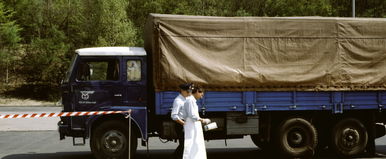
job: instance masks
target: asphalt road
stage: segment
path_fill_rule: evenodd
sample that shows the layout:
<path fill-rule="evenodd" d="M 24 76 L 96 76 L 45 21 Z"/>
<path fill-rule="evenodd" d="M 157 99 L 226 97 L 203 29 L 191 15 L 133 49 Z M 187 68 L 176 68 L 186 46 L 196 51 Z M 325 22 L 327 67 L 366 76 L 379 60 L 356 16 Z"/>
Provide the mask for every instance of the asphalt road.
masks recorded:
<path fill-rule="evenodd" d="M 0 119 L 0 158 L 5 159 L 94 159 L 90 151 L 88 139 L 85 146 L 72 146 L 72 138 L 60 141 L 58 132 L 55 130 L 58 119 L 52 118 L 43 118 L 39 119 L 22 120 L 18 119 Z M 218 140 L 206 142 L 207 152 L 208 159 L 254 159 L 258 158 L 263 159 L 269 159 L 274 157 L 273 154 L 264 152 L 255 147 L 247 135 L 244 139 L 237 139 L 227 140 L 227 147 L 224 140 Z M 142 159 L 169 159 L 177 145 L 175 142 L 162 143 L 158 138 L 151 138 L 149 141 L 149 153 L 147 153 L 146 149 L 147 148 L 139 145 L 136 157 Z M 55 112 L 60 111 L 60 108 L 50 107 L 33 108 L 26 107 L 22 108 L 0 107 L 0 114 L 34 112 Z M 380 156 L 376 157 L 367 157 L 363 156 L 358 158 L 382 158 L 386 159 L 383 154 L 386 154 L 386 137 L 383 137 L 376 140 L 377 152 Z M 320 153 L 316 158 L 337 158 L 332 155 L 332 153 L 326 151 Z"/>
<path fill-rule="evenodd" d="M 88 140 L 85 146 L 72 146 L 72 141 L 70 138 L 60 141 L 57 131 L 38 131 L 20 132 L 9 131 L 7 132 L 0 132 L 0 157 L 3 159 L 93 159 L 88 143 Z M 248 136 L 243 139 L 238 139 L 228 140 L 228 146 L 225 147 L 224 140 L 219 140 L 206 142 L 208 159 L 268 159 L 273 158 L 274 155 L 264 152 L 255 147 Z M 169 159 L 177 145 L 175 142 L 161 143 L 158 138 L 150 138 L 149 154 L 147 154 L 146 147 L 138 146 L 137 158 L 144 159 Z M 377 140 L 377 152 L 380 154 L 386 154 L 386 138 L 384 137 Z M 320 153 L 316 158 L 327 159 L 338 158 L 333 156 L 328 151 Z M 386 158 L 386 157 L 371 157 L 374 158 Z M 360 157 L 363 158 L 370 158 L 368 157 Z"/>
<path fill-rule="evenodd" d="M 72 146 L 72 139 L 68 138 L 65 140 L 59 141 L 59 137 L 57 131 L 41 131 L 19 132 L 13 132 L 9 131 L 0 133 L 0 157 L 3 159 L 54 159 L 93 159 L 89 146 L 88 140 L 85 146 Z M 228 140 L 228 148 L 225 148 L 224 141 L 211 141 L 206 143 L 208 150 L 208 158 L 218 158 L 231 159 L 238 158 L 242 156 L 250 156 L 259 152 L 250 140 L 242 139 L 236 140 Z M 177 145 L 175 142 L 161 143 L 158 138 L 151 138 L 149 146 L 149 159 L 169 159 Z M 138 149 L 137 158 L 148 158 L 146 147 L 138 145 Z M 248 157 L 242 157 L 246 159 Z"/>
<path fill-rule="evenodd" d="M 59 120 L 59 116 L 54 118 L 43 118 L 21 119 L 0 119 L 0 131 L 25 131 L 56 130 L 57 128 L 57 124 L 60 119 Z M 0 107 L 0 114 L 21 114 L 32 113 L 55 112 L 59 112 L 63 109 L 60 107 Z"/>

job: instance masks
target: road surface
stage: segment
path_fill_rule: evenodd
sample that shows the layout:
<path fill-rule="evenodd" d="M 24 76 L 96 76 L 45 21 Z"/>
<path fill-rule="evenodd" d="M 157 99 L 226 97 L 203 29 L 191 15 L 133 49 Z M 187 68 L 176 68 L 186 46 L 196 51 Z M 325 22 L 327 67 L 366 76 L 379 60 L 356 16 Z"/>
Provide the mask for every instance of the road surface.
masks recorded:
<path fill-rule="evenodd" d="M 38 119 L 0 119 L 0 158 L 3 159 L 86 159 L 93 159 L 89 146 L 89 141 L 87 140 L 85 146 L 72 146 L 72 138 L 60 141 L 56 125 L 59 119 L 57 118 L 42 118 Z M 267 153 L 260 150 L 253 144 L 248 136 L 243 139 L 237 139 L 227 140 L 227 147 L 224 140 L 218 140 L 206 142 L 208 155 L 208 159 L 253 159 L 257 158 L 262 159 L 268 159 L 273 158 L 273 154 Z M 175 142 L 162 143 L 158 138 L 151 138 L 149 141 L 149 154 L 147 154 L 146 147 L 138 146 L 137 158 L 144 159 L 169 159 L 177 145 Z M 11 107 L 0 107 L 0 114 L 36 112 L 59 112 L 62 108 L 54 107 L 25 107 L 21 108 Z M 376 140 L 377 147 L 377 152 L 380 156 L 371 158 L 382 158 L 386 159 L 383 154 L 386 154 L 386 137 L 383 137 Z M 315 158 L 336 158 L 330 152 L 326 151 L 321 153 Z M 370 158 L 368 157 L 360 157 L 363 158 Z"/>

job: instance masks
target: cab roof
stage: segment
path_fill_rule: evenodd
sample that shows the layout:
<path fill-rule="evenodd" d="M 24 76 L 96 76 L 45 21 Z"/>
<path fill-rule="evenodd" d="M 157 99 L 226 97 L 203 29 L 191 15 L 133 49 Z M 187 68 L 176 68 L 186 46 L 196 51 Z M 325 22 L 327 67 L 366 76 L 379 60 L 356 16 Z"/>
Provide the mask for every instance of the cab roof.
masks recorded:
<path fill-rule="evenodd" d="M 92 48 L 87 48 L 77 49 L 76 52 L 79 56 L 146 56 L 146 51 L 143 49 L 145 48 L 137 47 L 96 47 Z"/>

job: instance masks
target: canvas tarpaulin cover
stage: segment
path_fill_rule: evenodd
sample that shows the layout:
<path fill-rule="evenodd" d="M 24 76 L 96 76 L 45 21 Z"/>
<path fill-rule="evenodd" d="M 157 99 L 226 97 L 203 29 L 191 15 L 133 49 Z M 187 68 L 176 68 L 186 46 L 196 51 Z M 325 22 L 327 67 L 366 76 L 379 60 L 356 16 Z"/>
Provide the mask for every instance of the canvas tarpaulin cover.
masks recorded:
<path fill-rule="evenodd" d="M 339 91 L 362 90 L 386 90 L 386 18 L 337 18 L 315 17 L 221 17 L 150 14 L 145 29 L 145 48 L 152 61 L 153 83 L 156 91 L 175 90 L 180 83 L 193 82 L 203 86 L 206 90 L 219 91 Z"/>

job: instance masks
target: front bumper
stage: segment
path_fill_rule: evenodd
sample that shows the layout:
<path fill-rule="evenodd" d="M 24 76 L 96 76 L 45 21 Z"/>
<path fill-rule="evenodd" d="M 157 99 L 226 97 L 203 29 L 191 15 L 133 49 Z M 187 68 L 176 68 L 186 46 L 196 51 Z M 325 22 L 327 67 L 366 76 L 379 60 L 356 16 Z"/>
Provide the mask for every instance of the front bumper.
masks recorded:
<path fill-rule="evenodd" d="M 67 136 L 69 128 L 69 125 L 65 125 L 63 121 L 59 121 L 58 124 L 58 129 L 60 136 L 60 140 L 66 139 L 65 138 L 65 136 Z"/>
<path fill-rule="evenodd" d="M 65 139 L 66 135 L 68 137 L 80 137 L 87 138 L 86 134 L 84 129 L 72 129 L 71 125 L 66 124 L 62 120 L 58 122 L 58 129 L 60 136 L 60 140 L 61 140 Z"/>

